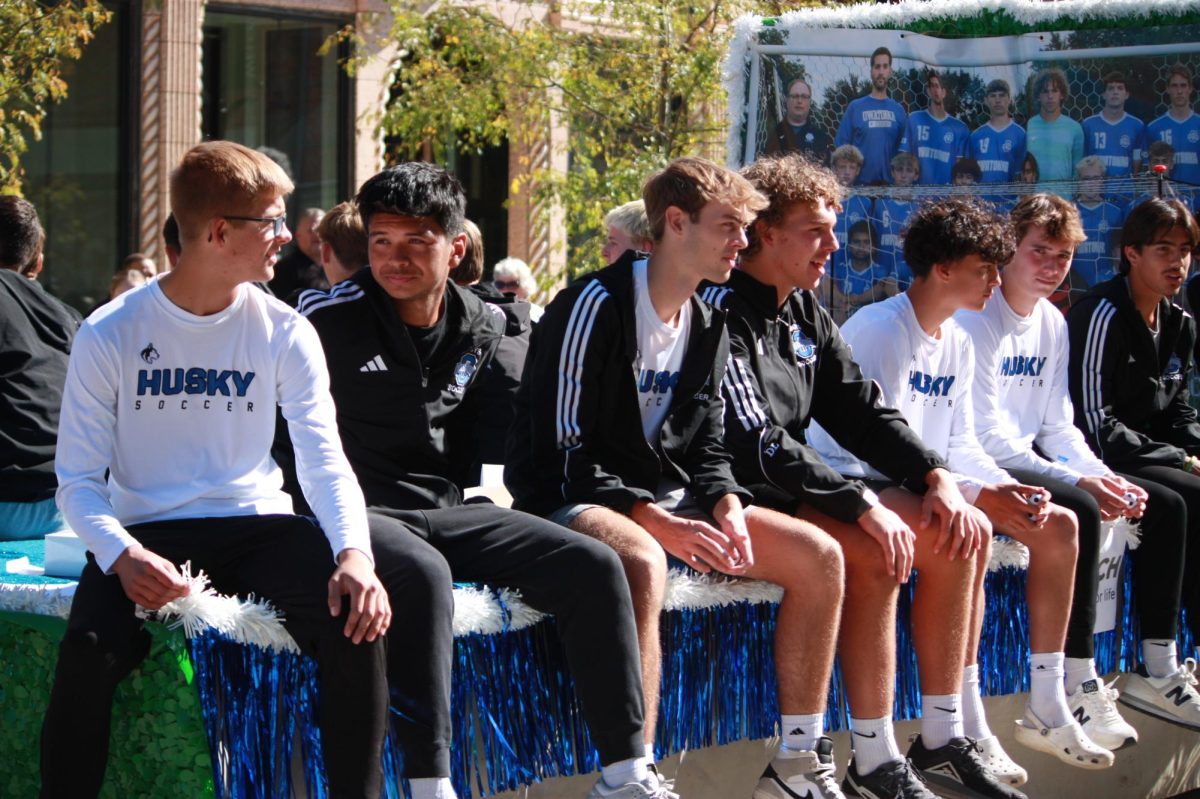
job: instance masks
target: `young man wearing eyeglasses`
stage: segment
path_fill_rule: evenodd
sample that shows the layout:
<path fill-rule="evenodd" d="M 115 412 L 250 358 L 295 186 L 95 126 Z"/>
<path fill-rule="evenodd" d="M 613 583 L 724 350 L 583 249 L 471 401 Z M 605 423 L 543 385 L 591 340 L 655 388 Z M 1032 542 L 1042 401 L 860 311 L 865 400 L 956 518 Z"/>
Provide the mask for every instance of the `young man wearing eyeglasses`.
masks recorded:
<path fill-rule="evenodd" d="M 111 707 L 116 686 L 148 654 L 149 640 L 134 605 L 153 611 L 189 591 L 177 564 L 206 572 L 219 592 L 256 595 L 280 608 L 293 639 L 318 659 L 326 772 L 333 796 L 375 798 L 381 790 L 380 755 L 387 717 L 384 643 L 391 608 L 374 572 L 363 499 L 338 441 L 324 360 L 313 328 L 283 304 L 246 284 L 270 279 L 279 249 L 291 239 L 283 215 L 292 183 L 271 160 L 234 142 L 212 141 L 193 147 L 170 177 L 171 204 L 185 244 L 175 269 L 143 288 L 124 294 L 87 318 L 75 339 L 63 399 L 56 464 L 59 506 L 89 550 L 64 634 L 42 737 L 42 797 L 95 797 L 101 789 L 107 758 Z M 295 514 L 270 455 L 278 404 L 296 442 L 300 481 L 319 524 Z"/>
<path fill-rule="evenodd" d="M 791 152 L 799 152 L 819 162 L 824 162 L 831 150 L 831 139 L 819 122 L 811 116 L 812 102 L 812 90 L 810 84 L 802 78 L 796 78 L 789 84 L 787 89 L 785 117 L 776 126 L 772 135 L 768 137 L 763 153 L 769 155 Z"/>

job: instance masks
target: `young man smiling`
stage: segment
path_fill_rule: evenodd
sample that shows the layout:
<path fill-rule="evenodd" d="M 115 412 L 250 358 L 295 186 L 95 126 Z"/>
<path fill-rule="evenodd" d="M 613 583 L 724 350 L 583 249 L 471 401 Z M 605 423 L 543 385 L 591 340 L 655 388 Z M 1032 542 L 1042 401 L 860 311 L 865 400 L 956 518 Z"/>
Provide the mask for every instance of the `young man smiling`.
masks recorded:
<path fill-rule="evenodd" d="M 1093 636 L 1101 522 L 1126 515 L 1140 517 L 1146 548 L 1140 555 L 1155 559 L 1155 551 L 1168 546 L 1177 560 L 1182 557 L 1183 521 L 1166 518 L 1162 501 L 1146 506 L 1147 490 L 1160 490 L 1148 481 L 1130 480 L 1114 473 L 1090 451 L 1076 426 L 1067 388 L 1068 344 L 1066 321 L 1048 300 L 1072 267 L 1072 254 L 1085 237 L 1079 214 L 1070 203 L 1054 194 L 1036 194 L 1022 200 L 1010 213 L 1018 241 L 1012 260 L 1003 268 L 1003 284 L 982 312 L 961 312 L 955 317 L 972 338 L 977 364 L 972 394 L 976 433 L 985 451 L 1021 483 L 1048 488 L 1056 503 L 1074 512 L 1079 524 L 1079 554 L 1074 576 L 1074 590 L 1065 643 L 1065 675 L 1069 706 L 1090 739 L 1111 751 L 1137 741 L 1137 732 L 1122 719 L 1115 706 L 1116 691 L 1100 682 L 1095 669 Z M 1150 616 L 1162 616 L 1159 604 L 1138 604 Z M 1029 579 L 1042 578 L 1031 569 Z"/>
<path fill-rule="evenodd" d="M 722 389 L 726 399 L 726 443 L 735 459 L 735 475 L 754 492 L 755 502 L 810 521 L 837 540 L 846 560 L 846 593 L 838 648 L 851 706 L 854 755 L 843 788 L 848 796 L 925 798 L 932 795 L 897 748 L 891 720 L 895 674 L 895 618 L 899 588 L 916 564 L 922 577 L 913 613 L 914 633 L 927 709 L 921 725 L 925 743 L 970 784 L 971 796 L 1019 796 L 994 781 L 948 712 L 931 707 L 956 708 L 972 593 L 973 553 L 987 535 L 986 523 L 967 506 L 940 456 L 926 449 L 898 412 L 886 405 L 877 385 L 863 377 L 827 312 L 817 303 L 814 291 L 825 273 L 826 261 L 837 245 L 833 233 L 841 189 L 828 171 L 796 158 L 759 160 L 743 173 L 771 201 L 751 227 L 749 246 L 727 285 L 707 288 L 704 296 L 728 313 L 732 356 Z M 884 470 L 896 483 L 847 478 L 825 465 L 805 441 L 818 420 L 860 456 Z M 801 793 L 799 783 L 789 792 L 765 795 L 791 798 Z M 899 486 L 901 481 L 925 498 Z"/>
<path fill-rule="evenodd" d="M 1188 382 L 1195 331 L 1194 319 L 1171 300 L 1181 289 L 1200 238 L 1198 224 L 1180 201 L 1155 198 L 1132 210 L 1122 230 L 1120 275 L 1091 289 L 1068 313 L 1070 349 L 1069 383 L 1076 421 L 1091 448 L 1108 468 L 1158 485 L 1162 492 L 1141 482 L 1150 491 L 1149 508 L 1163 507 L 1164 518 L 1177 519 L 1181 530 L 1166 524 L 1156 541 L 1147 536 L 1134 556 L 1135 578 L 1139 586 L 1143 666 L 1123 683 L 1121 701 L 1145 712 L 1200 731 L 1200 700 L 1192 657 L 1180 665 L 1176 649 L 1179 607 L 1186 607 L 1194 633 L 1200 629 L 1200 547 L 1186 540 L 1200 514 L 1200 426 L 1188 399 Z"/>
<path fill-rule="evenodd" d="M 505 312 L 448 281 L 449 273 L 465 254 L 465 194 L 458 180 L 439 166 L 413 162 L 387 168 L 362 185 L 355 201 L 367 232 L 369 266 L 328 292 L 303 293 L 298 310 L 315 325 L 331 365 L 331 384 L 346 452 L 366 496 L 379 573 L 396 607 L 414 609 L 397 617 L 390 634 L 389 680 L 398 709 L 397 727 L 415 799 L 450 799 L 450 678 L 453 649 L 453 581 L 466 581 L 519 590 L 527 604 L 554 615 L 603 770 L 593 794 L 631 799 L 670 797 L 643 758 L 641 689 L 630 595 L 615 554 L 602 544 L 536 517 L 488 504 L 463 505 L 463 489 L 478 455 L 484 413 L 481 390 L 505 331 Z"/>
<path fill-rule="evenodd" d="M 113 693 L 118 683 L 148 654 L 150 641 L 134 606 L 154 610 L 188 592 L 177 565 L 190 560 L 193 570 L 207 572 L 218 591 L 256 595 L 278 606 L 296 643 L 319 660 L 322 700 L 319 712 L 331 795 L 378 798 L 382 780 L 379 758 L 387 719 L 384 644 L 391 608 L 373 569 L 363 498 L 339 445 L 324 359 L 313 328 L 285 305 L 248 284 L 271 279 L 278 252 L 291 238 L 285 223 L 285 198 L 294 186 L 268 157 L 232 142 L 212 141 L 193 147 L 170 177 L 170 199 L 185 247 L 174 269 L 143 288 L 125 293 L 87 318 L 75 340 L 63 401 L 56 466 L 59 482 L 58 501 L 68 521 L 89 549 L 63 640 L 42 737 L 42 797 L 97 796 L 105 769 Z M 293 502 L 281 489 L 282 475 L 269 454 L 278 404 L 296 444 L 299 481 L 320 525 L 292 514 Z"/>
<path fill-rule="evenodd" d="M 962 309 L 981 311 L 999 283 L 998 266 L 1010 260 L 1013 246 L 1009 224 L 980 203 L 954 199 L 927 204 L 916 212 L 904 234 L 905 255 L 914 273 L 914 283 L 905 293 L 862 310 L 842 329 L 847 343 L 853 347 L 864 375 L 880 384 L 884 402 L 896 406 L 928 447 L 947 460 L 964 495 L 994 528 L 1029 547 L 1031 566 L 1027 589 L 1032 655 L 1030 700 L 1015 736 L 1021 742 L 1089 769 L 1112 765 L 1112 754 L 1089 741 L 1071 716 L 1062 685 L 1062 643 L 1071 602 L 1071 583 L 1060 576 L 1074 571 L 1076 555 L 1076 522 L 1071 512 L 1050 503 L 1047 490 L 1017 483 L 980 448 L 974 432 L 971 387 L 976 368 L 971 340 L 952 317 Z M 985 545 L 978 549 L 963 672 L 961 729 L 967 738 L 987 742 L 992 770 L 1010 782 L 1024 781 L 1024 772 L 1006 760 L 988 725 L 981 699 L 977 659 L 984 612 L 984 584 L 990 548 Z M 821 455 L 843 474 L 877 476 L 862 460 L 831 441 L 826 431 L 818 430 L 810 439 Z M 937 760 L 929 757 L 929 744 L 918 740 L 909 756 L 925 769 L 926 778 L 938 781 Z M 940 707 L 958 707 L 957 696 L 953 705 L 930 703 L 933 713 Z M 1030 501 L 1039 494 L 1040 505 Z"/>
<path fill-rule="evenodd" d="M 622 558 L 637 613 L 648 714 L 653 720 L 661 671 L 658 623 L 665 597 L 668 555 L 697 571 L 742 575 L 773 582 L 785 589 L 774 639 L 783 746 L 754 791 L 758 799 L 784 799 L 805 788 L 826 799 L 841 796 L 833 777 L 832 742 L 821 734 L 842 593 L 842 561 L 836 543 L 815 526 L 764 508 L 744 506 L 751 496 L 732 478 L 730 458 L 722 443 L 724 405 L 719 392 L 729 353 L 723 313 L 706 306 L 695 293 L 701 281 L 725 282 L 746 242 L 744 228 L 766 201 L 743 177 L 702 159 L 682 157 L 651 177 L 642 190 L 656 245 L 649 261 L 625 258 L 560 292 L 533 335 L 510 441 L 506 481 L 518 504 L 611 545 Z M 647 723 L 647 743 L 654 729 Z"/>

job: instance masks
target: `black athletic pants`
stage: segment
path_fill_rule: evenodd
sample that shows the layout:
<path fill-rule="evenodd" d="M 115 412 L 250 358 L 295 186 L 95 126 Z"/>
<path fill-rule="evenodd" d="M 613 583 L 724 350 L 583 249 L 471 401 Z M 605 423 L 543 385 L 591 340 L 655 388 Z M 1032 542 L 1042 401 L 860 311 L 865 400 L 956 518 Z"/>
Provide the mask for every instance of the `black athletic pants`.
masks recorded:
<path fill-rule="evenodd" d="M 369 508 L 370 528 L 378 574 L 388 590 L 394 613 L 389 635 L 389 680 L 394 704 L 400 712 L 394 726 L 405 752 L 406 776 L 415 778 L 449 776 L 450 712 L 450 681 L 453 650 L 453 581 L 472 582 L 519 590 L 524 603 L 554 616 L 590 730 L 603 765 L 643 755 L 643 699 L 636 629 L 628 585 L 616 553 L 604 544 L 537 517 L 486 503 L 423 511 Z"/>
<path fill-rule="evenodd" d="M 317 526 L 305 518 L 285 515 L 175 520 L 134 525 L 128 531 L 147 549 L 177 564 L 190 560 L 194 571 L 205 570 L 215 589 L 225 594 L 254 595 L 268 600 L 284 614 L 286 627 L 299 646 L 318 661 L 321 697 L 318 713 L 331 797 L 379 798 L 382 781 L 380 757 L 387 721 L 386 646 L 383 640 L 355 645 L 342 634 L 345 618 L 331 618 L 327 603 L 327 582 L 335 567 L 329 544 Z M 107 761 L 113 696 L 116 686 L 148 655 L 150 639 L 116 575 L 104 575 L 89 554 L 75 594 L 57 664 L 54 684 L 43 726 L 41 748 L 42 796 L 68 799 L 95 796 L 100 792 Z"/>
<path fill-rule="evenodd" d="M 1176 636 L 1180 602 L 1179 587 L 1183 572 L 1183 556 L 1185 540 L 1185 512 L 1179 495 L 1155 481 L 1135 474 L 1121 475 L 1148 492 L 1149 497 L 1145 514 L 1139 523 L 1142 544 L 1132 554 L 1135 587 L 1138 595 L 1138 613 L 1142 636 L 1148 638 L 1172 638 Z M 1048 488 L 1053 502 L 1070 510 L 1076 515 L 1079 525 L 1079 551 L 1074 578 L 1074 591 L 1064 654 L 1072 658 L 1093 658 L 1094 654 L 1095 599 L 1098 583 L 1101 514 L 1097 501 L 1087 492 L 1074 485 L 1028 470 L 1010 468 L 1009 473 L 1021 483 Z"/>

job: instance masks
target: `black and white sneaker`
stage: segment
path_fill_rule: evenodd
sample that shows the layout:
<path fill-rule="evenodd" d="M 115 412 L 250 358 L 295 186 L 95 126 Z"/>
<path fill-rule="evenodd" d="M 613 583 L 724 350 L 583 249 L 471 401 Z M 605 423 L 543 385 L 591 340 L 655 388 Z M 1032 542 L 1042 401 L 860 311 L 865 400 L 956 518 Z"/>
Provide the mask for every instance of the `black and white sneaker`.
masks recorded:
<path fill-rule="evenodd" d="M 1195 675 L 1198 663 L 1189 657 L 1174 673 L 1162 678 L 1151 677 L 1146 671 L 1144 666 L 1139 666 L 1138 671 L 1127 677 L 1119 698 L 1120 702 L 1141 711 L 1180 726 L 1200 731 L 1200 686 Z"/>
<path fill-rule="evenodd" d="M 1002 783 L 985 767 L 980 749 L 974 741 L 965 737 L 952 739 L 947 745 L 932 750 L 925 748 L 921 735 L 916 735 L 907 755 L 916 770 L 938 795 L 950 799 L 1026 799 L 1025 794 L 1008 785 Z"/>
<path fill-rule="evenodd" d="M 855 760 L 851 759 L 842 787 L 844 794 L 848 797 L 861 797 L 865 799 L 938 799 L 914 769 L 912 763 L 906 759 L 885 764 L 866 775 L 859 775 Z"/>
<path fill-rule="evenodd" d="M 753 799 L 844 799 L 844 795 L 837 785 L 832 753 L 833 743 L 829 737 L 820 737 L 817 742 L 816 751 L 800 752 L 786 758 L 777 756 L 768 764 L 753 793 Z"/>

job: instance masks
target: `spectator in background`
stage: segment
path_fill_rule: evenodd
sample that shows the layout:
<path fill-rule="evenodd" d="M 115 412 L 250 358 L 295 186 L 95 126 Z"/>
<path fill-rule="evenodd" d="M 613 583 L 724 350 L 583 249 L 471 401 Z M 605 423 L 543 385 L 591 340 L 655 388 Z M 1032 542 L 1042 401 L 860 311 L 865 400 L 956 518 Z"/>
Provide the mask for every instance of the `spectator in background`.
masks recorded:
<path fill-rule="evenodd" d="M 923 185 L 945 185 L 951 182 L 952 169 L 958 159 L 966 157 L 970 154 L 971 133 L 968 127 L 957 118 L 948 114 L 945 105 L 947 91 L 939 74 L 930 70 L 926 75 L 927 108 L 913 113 L 908 120 L 906 139 L 901 148 L 915 155 L 919 163 L 919 182 Z"/>
<path fill-rule="evenodd" d="M 1040 179 L 1040 168 L 1037 158 L 1031 153 L 1027 152 L 1023 161 L 1019 178 L 1020 182 L 1028 184 L 1036 184 Z"/>
<path fill-rule="evenodd" d="M 164 247 L 168 262 L 170 268 L 174 268 L 179 258 L 182 248 L 178 224 L 173 213 L 169 213 L 164 225 L 162 235 L 165 247 Z"/>
<path fill-rule="evenodd" d="M 978 128 L 971 136 L 970 154 L 981 166 L 981 183 L 1011 183 L 1019 180 L 1026 153 L 1026 131 L 1012 119 L 1010 89 L 1008 83 L 1000 78 L 987 83 L 985 100 L 989 113 L 989 120 Z"/>
<path fill-rule="evenodd" d="M 652 252 L 653 242 L 643 200 L 637 199 L 617 207 L 608 212 L 603 221 L 608 232 L 602 255 L 607 265 L 614 263 L 628 250 L 646 253 Z"/>
<path fill-rule="evenodd" d="M 493 268 L 493 278 L 492 282 L 496 289 L 502 293 L 515 295 L 518 299 L 530 302 L 530 320 L 535 323 L 542 317 L 543 307 L 532 302 L 530 298 L 538 289 L 530 268 L 525 262 L 518 258 L 508 257 L 498 262 Z"/>
<path fill-rule="evenodd" d="M 871 219 L 873 204 L 870 197 L 850 194 L 844 198 L 835 228 L 835 233 L 839 247 L 829 258 L 830 287 L 831 297 L 835 282 L 841 279 L 847 268 L 848 257 L 849 231 L 859 221 Z M 848 189 L 856 183 L 864 162 L 863 153 L 853 145 L 841 145 L 831 154 L 831 166 L 839 183 Z"/>
<path fill-rule="evenodd" d="M 44 236 L 35 207 L 23 199 L 4 195 L 0 199 L 0 539 L 36 538 L 65 526 L 54 499 L 57 484 L 54 469 L 60 406 L 72 341 L 81 321 L 78 313 L 47 293 L 35 279 L 42 267 Z"/>
<path fill-rule="evenodd" d="M 796 78 L 789 83 L 787 96 L 785 117 L 776 126 L 772 135 L 768 137 L 763 153 L 767 155 L 774 155 L 795 151 L 805 154 L 820 163 L 824 162 L 832 148 L 828 134 L 818 121 L 811 117 L 812 99 L 812 87 L 802 78 Z M 616 261 L 615 257 L 608 262 Z"/>
<path fill-rule="evenodd" d="M 328 284 L 334 286 L 350 277 L 368 262 L 366 234 L 356 208 L 352 202 L 342 202 L 321 218 L 315 231 L 319 241 L 320 262 Z"/>
<path fill-rule="evenodd" d="M 897 294 L 897 280 L 886 266 L 875 261 L 874 255 L 877 238 L 869 219 L 861 219 L 853 224 L 849 230 L 846 267 L 831 279 L 831 299 L 829 311 L 835 322 L 840 326 L 857 310 L 861 307 Z"/>
<path fill-rule="evenodd" d="M 1127 178 L 1139 172 L 1147 144 L 1145 124 L 1139 119 L 1126 113 L 1125 106 L 1129 96 L 1126 77 L 1121 73 L 1113 71 L 1104 77 L 1103 105 L 1101 112 L 1086 119 L 1082 125 L 1085 135 L 1084 146 L 1085 156 L 1097 155 L 1102 160 L 1106 175 L 1111 178 Z"/>
<path fill-rule="evenodd" d="M 1171 145 L 1174 150 L 1174 167 L 1171 175 L 1175 180 L 1187 182 L 1193 186 L 1200 185 L 1200 118 L 1192 109 L 1193 76 L 1189 68 L 1178 63 L 1170 68 L 1166 90 L 1168 102 L 1168 111 L 1148 124 L 1148 142 L 1161 141 Z"/>
<path fill-rule="evenodd" d="M 1197 206 L 1197 193 L 1192 187 L 1177 187 L 1171 179 L 1174 162 L 1174 149 L 1169 143 L 1160 140 L 1152 142 L 1147 149 L 1146 169 L 1137 179 L 1134 187 L 1142 192 L 1125 206 L 1124 210 L 1126 217 L 1136 207 L 1147 200 L 1160 195 L 1168 199 L 1179 199 L 1195 213 Z M 1166 169 L 1161 181 L 1159 175 L 1154 170 L 1157 165 Z"/>
<path fill-rule="evenodd" d="M 974 158 L 962 158 L 957 161 L 951 171 L 951 183 L 957 187 L 973 187 L 981 181 L 982 173 L 979 163 Z"/>
<path fill-rule="evenodd" d="M 151 279 L 157 274 L 157 266 L 153 259 L 141 252 L 135 252 L 125 257 L 117 271 L 118 274 L 125 270 L 133 269 L 138 271 L 147 279 Z"/>
<path fill-rule="evenodd" d="M 885 47 L 880 47 L 871 55 L 871 92 L 867 95 L 853 100 L 847 107 L 834 142 L 837 147 L 848 144 L 854 144 L 864 156 L 863 166 L 857 178 L 857 183 L 867 185 L 881 183 L 891 184 L 890 160 L 901 147 L 906 127 L 906 113 L 899 103 L 888 96 L 888 88 L 893 73 L 891 52 Z"/>
<path fill-rule="evenodd" d="M 482 279 L 484 268 L 484 253 L 481 230 L 473 221 L 463 219 L 463 227 L 467 237 L 466 244 L 466 250 L 460 263 L 449 272 L 449 279 L 457 285 L 465 287 L 478 285 Z"/>
<path fill-rule="evenodd" d="M 123 268 L 114 274 L 110 282 L 108 296 L 109 301 L 130 290 L 145 285 L 148 280 L 145 273 L 135 268 Z"/>
<path fill-rule="evenodd" d="M 1076 166 L 1077 190 L 1075 203 L 1086 239 L 1076 247 L 1071 268 L 1073 287 L 1087 288 L 1114 277 L 1119 259 L 1119 236 L 1124 216 L 1120 207 L 1105 200 L 1104 192 L 1106 169 L 1102 156 L 1093 155 L 1082 158 Z"/>
<path fill-rule="evenodd" d="M 274 277 L 267 283 L 271 291 L 277 297 L 288 299 L 294 306 L 293 295 L 302 290 L 312 288 L 327 290 L 329 286 L 320 263 L 320 240 L 314 229 L 324 215 L 323 209 L 307 208 L 301 214 L 295 228 L 295 248 L 276 263 Z"/>
<path fill-rule="evenodd" d="M 1073 176 L 1073 167 L 1084 155 L 1084 139 L 1083 128 L 1078 122 L 1063 114 L 1063 106 L 1069 95 L 1066 77 L 1060 69 L 1047 69 L 1038 73 L 1033 82 L 1032 94 L 1038 104 L 1039 113 L 1029 119 L 1027 129 L 1027 151 L 1034 155 L 1038 164 L 1042 181 L 1069 181 Z M 1066 194 L 1066 188 L 1059 187 L 1055 193 Z"/>

